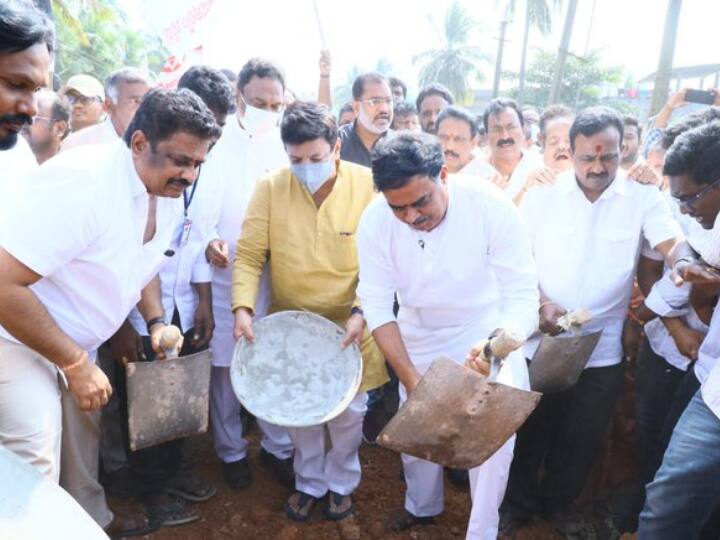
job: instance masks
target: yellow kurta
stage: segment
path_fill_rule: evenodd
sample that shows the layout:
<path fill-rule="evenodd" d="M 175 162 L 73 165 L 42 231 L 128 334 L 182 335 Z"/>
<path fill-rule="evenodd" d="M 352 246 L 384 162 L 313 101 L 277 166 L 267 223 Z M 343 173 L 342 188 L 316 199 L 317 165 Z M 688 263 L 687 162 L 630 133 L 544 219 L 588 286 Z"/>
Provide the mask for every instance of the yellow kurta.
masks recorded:
<path fill-rule="evenodd" d="M 336 181 L 331 192 L 318 209 L 309 193 L 287 168 L 259 180 L 247 210 L 233 265 L 232 290 L 232 310 L 243 307 L 253 310 L 257 298 L 263 265 L 269 260 L 271 283 L 271 298 L 270 313 L 288 310 L 309 311 L 325 317 L 344 328 L 353 306 L 358 304 L 356 297 L 359 269 L 355 240 L 355 233 L 362 212 L 375 196 L 370 169 L 340 160 Z M 377 388 L 388 380 L 383 357 L 366 328 L 361 347 L 364 367 L 361 391 Z"/>

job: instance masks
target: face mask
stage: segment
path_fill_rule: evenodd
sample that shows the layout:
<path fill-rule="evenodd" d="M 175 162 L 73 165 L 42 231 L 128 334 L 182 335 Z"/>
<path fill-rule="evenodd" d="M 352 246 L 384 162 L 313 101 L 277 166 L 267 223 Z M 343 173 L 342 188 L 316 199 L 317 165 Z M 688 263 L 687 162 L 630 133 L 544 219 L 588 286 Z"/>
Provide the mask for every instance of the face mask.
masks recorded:
<path fill-rule="evenodd" d="M 244 115 L 241 120 L 242 124 L 249 134 L 256 136 L 264 136 L 270 133 L 279 126 L 282 114 L 282 112 L 275 112 L 262 109 L 246 104 Z"/>
<path fill-rule="evenodd" d="M 362 125 L 365 129 L 377 135 L 380 135 L 386 132 L 389 127 L 388 123 L 386 127 L 378 127 L 373 124 L 372 120 L 365 112 L 361 107 L 358 117 L 358 120 Z"/>
<path fill-rule="evenodd" d="M 328 180 L 332 172 L 332 160 L 314 163 L 290 164 L 290 170 L 312 195 Z"/>

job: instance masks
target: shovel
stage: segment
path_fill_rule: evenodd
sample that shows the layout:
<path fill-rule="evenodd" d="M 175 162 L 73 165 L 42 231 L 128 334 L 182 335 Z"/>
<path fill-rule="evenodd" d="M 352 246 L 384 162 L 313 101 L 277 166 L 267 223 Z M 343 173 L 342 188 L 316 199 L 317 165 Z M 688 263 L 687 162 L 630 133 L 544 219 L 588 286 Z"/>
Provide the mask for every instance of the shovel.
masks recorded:
<path fill-rule="evenodd" d="M 148 362 L 135 362 L 128 364 L 126 371 L 127 381 L 129 446 L 133 451 L 192 435 L 204 433 L 208 430 L 209 393 L 212 353 L 208 350 L 178 358 L 180 331 L 175 327 L 168 327 L 163 334 L 160 345 L 165 349 L 167 359 Z"/>
<path fill-rule="evenodd" d="M 485 377 L 445 357 L 436 359 L 395 416 L 391 419 L 378 438 L 379 445 L 452 468 L 467 469 L 479 466 L 495 453 L 519 428 L 538 404 L 541 394 L 514 388 L 494 381 L 503 360 L 496 354 L 492 354 L 490 377 Z"/>
<path fill-rule="evenodd" d="M 580 327 L 591 319 L 591 315 L 585 310 L 580 309 L 560 318 L 558 325 L 572 334 L 568 337 L 559 337 L 543 336 L 529 366 L 529 376 L 532 390 L 544 393 L 556 393 L 568 389 L 576 383 L 590 358 L 602 334 L 602 330 L 580 336 Z"/>

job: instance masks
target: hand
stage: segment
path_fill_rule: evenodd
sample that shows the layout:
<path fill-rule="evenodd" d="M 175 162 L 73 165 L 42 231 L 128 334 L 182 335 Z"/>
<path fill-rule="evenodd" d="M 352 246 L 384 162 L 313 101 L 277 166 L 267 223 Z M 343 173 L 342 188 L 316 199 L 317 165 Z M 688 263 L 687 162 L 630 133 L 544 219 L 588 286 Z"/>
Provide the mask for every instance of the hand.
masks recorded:
<path fill-rule="evenodd" d="M 212 337 L 215 326 L 213 311 L 210 302 L 206 301 L 199 301 L 194 316 L 194 320 L 193 333 L 191 342 L 194 348 L 198 349 L 208 344 Z"/>
<path fill-rule="evenodd" d="M 234 313 L 234 329 L 233 333 L 236 340 L 238 340 L 242 337 L 252 344 L 256 341 L 252 327 L 252 316 L 249 309 L 240 307 Z"/>
<path fill-rule="evenodd" d="M 671 94 L 666 102 L 666 106 L 673 110 L 686 104 L 686 100 L 685 99 L 687 88 L 684 88 L 680 90 Z"/>
<path fill-rule="evenodd" d="M 332 63 L 330 54 L 329 50 L 322 50 L 320 55 L 319 64 L 320 77 L 329 77 L 331 72 Z"/>
<path fill-rule="evenodd" d="M 414 390 L 421 379 L 422 378 L 418 371 L 413 367 L 412 372 L 408 374 L 404 377 L 400 379 L 400 381 L 406 389 L 406 394 L 409 396 Z"/>
<path fill-rule="evenodd" d="M 365 325 L 365 318 L 359 313 L 354 313 L 348 320 L 345 327 L 346 332 L 341 344 L 341 348 L 345 349 L 347 347 L 353 342 L 360 346 L 364 331 Z"/>
<path fill-rule="evenodd" d="M 632 180 L 644 185 L 653 185 L 657 186 L 661 185 L 663 180 L 662 177 L 658 176 L 654 169 L 645 162 L 643 161 L 632 166 L 627 172 L 627 176 L 629 180 Z"/>
<path fill-rule="evenodd" d="M 681 286 L 685 282 L 690 283 L 696 286 L 702 286 L 715 287 L 720 285 L 720 273 L 715 269 L 697 261 L 692 263 L 682 260 L 673 266 L 672 279 L 676 286 Z"/>
<path fill-rule="evenodd" d="M 165 330 L 169 326 L 164 323 L 155 323 L 150 329 L 150 339 L 152 348 L 156 355 L 156 360 L 163 360 L 167 358 L 167 355 L 165 350 L 161 344 L 162 335 Z M 180 332 L 179 338 L 175 346 L 175 351 L 181 351 L 184 339 L 184 338 Z M 176 330 L 179 334 L 179 330 Z"/>
<path fill-rule="evenodd" d="M 637 357 L 641 342 L 642 342 L 642 326 L 632 318 L 628 317 L 625 321 L 622 333 L 622 343 L 624 354 L 626 361 L 634 361 Z"/>
<path fill-rule="evenodd" d="M 499 187 L 500 189 L 505 190 L 509 184 L 510 178 L 504 176 L 499 173 L 497 173 L 488 180 L 492 183 Z"/>
<path fill-rule="evenodd" d="M 111 354 L 114 360 L 125 366 L 130 362 L 136 362 L 145 357 L 141 337 L 135 330 L 130 323 L 126 320 L 114 335 L 110 338 L 109 343 Z"/>
<path fill-rule="evenodd" d="M 699 348 L 706 336 L 704 333 L 692 329 L 683 323 L 674 326 L 670 334 L 678 349 L 681 354 L 693 361 L 697 361 Z"/>
<path fill-rule="evenodd" d="M 74 398 L 79 408 L 84 411 L 98 410 L 108 402 L 112 393 L 112 388 L 108 379 L 104 372 L 93 363 L 86 361 L 78 367 L 65 372 L 68 387 Z"/>
<path fill-rule="evenodd" d="M 560 334 L 563 330 L 557 323 L 558 319 L 567 313 L 565 309 L 554 303 L 546 303 L 542 308 L 539 313 L 540 318 L 539 325 L 540 330 L 547 335 L 554 336 Z"/>
<path fill-rule="evenodd" d="M 547 166 L 533 170 L 528 175 L 524 187 L 526 190 L 539 185 L 553 185 L 556 183 L 557 179 L 555 172 Z"/>
<path fill-rule="evenodd" d="M 486 358 L 484 352 L 485 348 L 488 343 L 488 340 L 483 340 L 470 349 L 469 353 L 466 357 L 465 366 L 482 375 L 487 376 L 489 375 L 491 366 L 490 360 Z"/>
<path fill-rule="evenodd" d="M 227 243 L 221 239 L 214 239 L 208 243 L 205 253 L 206 258 L 209 263 L 219 268 L 226 268 L 229 263 L 229 253 Z"/>

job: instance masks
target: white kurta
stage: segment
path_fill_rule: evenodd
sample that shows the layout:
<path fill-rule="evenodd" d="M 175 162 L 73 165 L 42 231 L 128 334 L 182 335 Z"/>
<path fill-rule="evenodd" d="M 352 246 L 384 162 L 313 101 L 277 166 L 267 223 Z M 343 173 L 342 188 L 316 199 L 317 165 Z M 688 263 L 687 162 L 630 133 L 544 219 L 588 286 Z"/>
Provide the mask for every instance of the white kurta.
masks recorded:
<path fill-rule="evenodd" d="M 212 281 L 213 309 L 216 327 L 211 344 L 213 351 L 213 364 L 217 366 L 230 366 L 235 343 L 232 333 L 234 321 L 231 306 L 232 267 L 237 241 L 240 235 L 247 207 L 258 180 L 265 175 L 288 164 L 288 159 L 283 147 L 278 129 L 264 137 L 250 137 L 233 116 L 228 122 L 219 141 L 211 152 L 212 156 L 202 170 L 204 185 L 199 186 L 193 205 L 197 204 L 206 243 L 212 239 L 221 238 L 227 242 L 230 264 L 224 269 L 214 268 Z M 266 312 L 269 301 L 268 279 L 266 275 L 261 285 L 256 314 L 261 316 Z"/>
<path fill-rule="evenodd" d="M 418 232 L 396 218 L 382 196 L 368 206 L 358 227 L 357 238 L 360 272 L 358 291 L 369 327 L 373 330 L 395 320 L 392 310 L 393 296 L 396 290 L 400 307 L 397 320 L 403 340 L 413 363 L 420 373 L 424 373 L 436 357 L 445 355 L 462 364 L 469 349 L 497 328 L 512 329 L 528 337 L 537 326 L 538 293 L 536 273 L 527 237 L 516 208 L 500 190 L 488 182 L 458 176 L 448 184 L 449 206 L 444 220 L 430 232 Z M 473 486 L 473 509 L 467 538 L 493 538 L 497 535 L 498 519 L 497 509 L 504 494 L 513 446 L 511 441 L 470 476 L 483 484 Z M 438 515 L 442 510 L 442 467 L 423 460 L 403 455 L 408 487 L 405 509 L 418 516 Z M 529 385 L 526 365 L 522 354 L 516 353 L 508 357 L 497 379 L 508 385 L 527 389 Z"/>
<path fill-rule="evenodd" d="M 464 166 L 457 174 L 464 176 L 475 176 L 487 179 L 491 178 L 496 174 L 496 170 L 480 155 L 475 155 L 473 159 Z"/>

